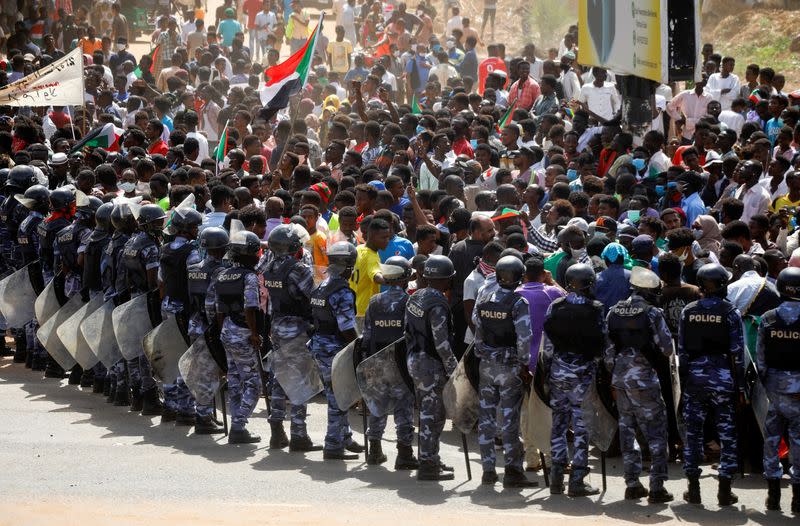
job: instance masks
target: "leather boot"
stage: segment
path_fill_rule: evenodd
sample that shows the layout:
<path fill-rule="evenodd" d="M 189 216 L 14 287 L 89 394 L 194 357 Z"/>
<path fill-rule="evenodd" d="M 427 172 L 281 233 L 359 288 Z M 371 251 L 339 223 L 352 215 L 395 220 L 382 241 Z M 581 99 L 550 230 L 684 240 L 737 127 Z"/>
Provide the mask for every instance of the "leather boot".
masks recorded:
<path fill-rule="evenodd" d="M 412 446 L 407 445 L 397 444 L 397 450 L 398 452 L 394 468 L 396 470 L 415 470 L 419 468 L 419 463 L 414 454 Z"/>
<path fill-rule="evenodd" d="M 25 337 L 15 337 L 15 349 L 13 359 L 13 363 L 27 363 L 27 342 Z"/>
<path fill-rule="evenodd" d="M 422 481 L 445 481 L 454 479 L 454 474 L 450 472 L 444 472 L 439 463 L 430 461 L 420 461 L 420 465 L 417 474 L 417 480 Z"/>
<path fill-rule="evenodd" d="M 649 493 L 645 487 L 640 483 L 642 482 L 637 481 L 635 486 L 626 487 L 625 494 L 624 496 L 625 500 L 637 500 L 646 497 L 648 497 Z"/>
<path fill-rule="evenodd" d="M 731 490 L 731 478 L 727 477 L 719 477 L 718 496 L 718 504 L 721 506 L 727 506 L 732 505 L 738 502 L 738 497 Z"/>
<path fill-rule="evenodd" d="M 94 372 L 90 369 L 86 370 L 83 370 L 80 379 L 80 387 L 93 387 L 94 383 Z"/>
<path fill-rule="evenodd" d="M 211 415 L 203 416 L 195 415 L 194 434 L 199 435 L 207 435 L 224 433 L 224 429 L 215 423 Z"/>
<path fill-rule="evenodd" d="M 653 504 L 658 504 L 670 502 L 674 499 L 674 496 L 670 493 L 663 487 L 656 489 L 650 489 L 648 499 L 648 503 Z"/>
<path fill-rule="evenodd" d="M 791 503 L 791 509 L 792 513 L 796 514 L 800 514 L 800 484 L 792 484 L 792 495 L 793 495 Z"/>
<path fill-rule="evenodd" d="M 388 460 L 387 456 L 383 453 L 382 448 L 382 440 L 375 440 L 369 439 L 369 451 L 367 459 L 367 465 L 380 465 Z"/>
<path fill-rule="evenodd" d="M 142 393 L 142 409 L 141 414 L 145 416 L 155 416 L 163 414 L 164 408 L 162 402 L 160 401 L 157 388 L 154 387 Z"/>
<path fill-rule="evenodd" d="M 489 471 L 485 471 L 482 473 L 481 482 L 482 485 L 489 485 L 493 486 L 497 481 L 498 483 L 499 478 L 495 470 L 491 470 Z"/>
<path fill-rule="evenodd" d="M 768 487 L 768 494 L 765 505 L 767 510 L 780 511 L 780 502 L 781 494 L 780 479 L 767 479 Z"/>
<path fill-rule="evenodd" d="M 100 394 L 104 393 L 104 390 L 106 382 L 106 378 L 100 375 L 95 375 L 93 379 L 92 388 L 92 393 Z"/>
<path fill-rule="evenodd" d="M 308 452 L 319 451 L 323 450 L 323 446 L 313 444 L 310 437 L 306 436 L 300 437 L 292 436 L 289 443 L 289 448 L 290 452 Z"/>
<path fill-rule="evenodd" d="M 133 406 L 133 402 L 131 394 L 127 388 L 127 386 L 118 384 L 112 391 L 113 397 L 113 405 L 121 407 L 127 406 L 131 406 L 131 411 Z M 141 396 L 138 391 L 133 394 L 133 399 L 137 396 L 139 397 L 139 403 L 141 403 Z"/>
<path fill-rule="evenodd" d="M 63 379 L 65 376 L 65 371 L 53 358 L 48 355 L 46 359 L 46 366 L 44 369 L 44 378 L 50 378 Z M 38 370 L 35 367 L 34 370 Z"/>
<path fill-rule="evenodd" d="M 285 449 L 289 444 L 289 440 L 285 432 L 282 422 L 270 422 L 271 436 L 269 446 L 270 449 Z"/>
<path fill-rule="evenodd" d="M 131 390 L 130 401 L 130 412 L 139 412 L 142 410 L 144 401 L 142 392 L 140 386 L 136 386 Z"/>
<path fill-rule="evenodd" d="M 26 350 L 25 362 L 25 366 L 28 370 L 33 368 L 34 360 L 34 355 L 33 353 Z"/>
<path fill-rule="evenodd" d="M 559 464 L 552 464 L 550 471 L 550 495 L 562 495 L 564 492 L 564 466 Z"/>
<path fill-rule="evenodd" d="M 570 474 L 568 489 L 568 496 L 573 497 L 584 497 L 599 494 L 600 490 L 586 483 L 585 478 L 588 474 L 588 468 L 576 468 L 574 465 L 572 471 Z"/>
<path fill-rule="evenodd" d="M 686 502 L 693 504 L 701 504 L 701 498 L 699 481 L 699 477 L 695 476 L 688 476 L 688 489 L 684 493 L 683 497 Z"/>
<path fill-rule="evenodd" d="M 75 365 L 71 370 L 69 375 L 68 384 L 71 385 L 80 385 L 82 380 L 83 373 L 84 373 L 83 369 L 79 365 Z"/>
<path fill-rule="evenodd" d="M 345 446 L 345 449 L 353 453 L 359 454 L 364 452 L 366 448 L 362 445 L 356 442 L 351 440 L 350 443 Z"/>
<path fill-rule="evenodd" d="M 246 429 L 239 430 L 231 430 L 228 436 L 228 444 L 247 444 L 256 443 L 260 442 L 260 436 L 252 434 Z"/>
<path fill-rule="evenodd" d="M 186 413 L 178 413 L 178 414 L 175 420 L 175 426 L 186 426 L 190 427 L 195 425 L 195 421 L 196 419 L 194 414 Z"/>
<path fill-rule="evenodd" d="M 522 470 L 518 468 L 509 466 L 505 470 L 503 481 L 503 488 L 529 488 L 538 487 L 538 482 L 530 480 L 527 478 Z"/>
<path fill-rule="evenodd" d="M 169 408 L 164 406 L 161 413 L 160 424 L 165 424 L 175 422 L 177 418 L 177 412 Z"/>
<path fill-rule="evenodd" d="M 359 458 L 359 455 L 354 453 L 346 453 L 344 448 L 339 449 L 323 449 L 323 460 L 355 460 Z"/>
<path fill-rule="evenodd" d="M 111 394 L 112 386 L 112 380 L 111 376 L 106 376 L 103 383 L 103 387 L 102 394 L 106 397 L 108 398 Z"/>

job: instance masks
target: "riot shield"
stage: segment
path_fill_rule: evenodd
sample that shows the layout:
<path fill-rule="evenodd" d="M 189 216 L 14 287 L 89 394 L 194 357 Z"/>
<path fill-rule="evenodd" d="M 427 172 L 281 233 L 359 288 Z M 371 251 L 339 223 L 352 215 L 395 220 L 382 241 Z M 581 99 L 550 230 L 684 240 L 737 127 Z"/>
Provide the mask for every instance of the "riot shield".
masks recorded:
<path fill-rule="evenodd" d="M 765 431 L 765 423 L 769 406 L 769 401 L 766 389 L 760 380 L 756 366 L 749 353 L 746 349 L 744 353 L 745 387 L 745 394 L 754 414 L 755 419 L 764 438 L 766 438 Z"/>
<path fill-rule="evenodd" d="M 472 432 L 478 420 L 479 406 L 479 399 L 477 387 L 478 371 L 479 362 L 474 354 L 474 344 L 471 344 L 458 364 L 453 374 L 448 380 L 444 387 L 443 400 L 447 416 L 453 421 L 453 425 L 465 434 Z"/>
<path fill-rule="evenodd" d="M 31 282 L 28 265 L 8 276 L 0 282 L 0 311 L 6 319 L 7 326 L 13 328 L 19 328 L 33 319 L 36 313 L 34 307 L 37 297 Z"/>
<path fill-rule="evenodd" d="M 527 425 L 528 434 L 531 438 L 536 448 L 546 455 L 550 452 L 552 429 L 552 410 L 549 405 L 549 398 L 545 384 L 545 380 L 544 375 L 541 371 L 543 367 L 537 367 L 532 381 L 527 408 L 528 412 L 526 421 Z"/>
<path fill-rule="evenodd" d="M 91 350 L 86 340 L 80 330 L 80 325 L 85 318 L 99 308 L 103 303 L 103 296 L 99 294 L 92 298 L 89 302 L 85 303 L 71 316 L 66 320 L 56 329 L 56 333 L 66 349 L 83 369 L 89 369 L 95 365 L 98 361 L 97 357 Z"/>
<path fill-rule="evenodd" d="M 335 355 L 332 362 L 331 371 L 331 381 L 335 399 L 339 408 L 346 411 L 359 400 L 362 396 L 356 377 L 356 368 L 358 355 L 356 347 L 360 345 L 360 338 L 350 343 Z"/>
<path fill-rule="evenodd" d="M 55 280 L 51 280 L 45 287 L 43 291 L 39 294 L 35 301 L 34 307 L 36 319 L 40 326 L 42 325 L 60 309 L 60 304 L 55 289 Z"/>
<path fill-rule="evenodd" d="M 37 329 L 37 336 L 39 340 L 50 355 L 60 366 L 66 370 L 71 369 L 77 362 L 68 351 L 58 336 L 57 330 L 60 326 L 80 309 L 84 304 L 80 295 L 76 294 L 69 299 L 66 304 L 62 307 L 42 325 Z"/>
<path fill-rule="evenodd" d="M 109 299 L 96 310 L 87 316 L 80 324 L 80 331 L 90 350 L 106 368 L 110 368 L 123 357 L 120 351 L 114 332 L 112 314 L 115 308 L 114 299 Z"/>
<path fill-rule="evenodd" d="M 205 336 L 200 336 L 183 354 L 178 361 L 178 368 L 183 379 L 198 404 L 205 405 L 212 405 L 215 395 L 220 385 L 220 376 L 223 374 L 212 355 L 206 340 Z"/>
<path fill-rule="evenodd" d="M 322 391 L 323 386 L 317 365 L 307 348 L 308 335 L 302 333 L 296 337 L 274 348 L 270 355 L 270 362 L 273 373 L 289 399 L 293 405 L 300 405 L 305 403 L 317 394 Z"/>
<path fill-rule="evenodd" d="M 681 399 L 681 390 L 679 372 L 679 366 L 677 354 L 673 353 L 669 358 L 669 365 L 671 385 L 673 400 L 673 410 L 677 418 L 679 414 L 680 403 Z"/>
<path fill-rule="evenodd" d="M 114 331 L 122 356 L 129 361 L 143 354 L 142 342 L 145 335 L 154 328 L 148 307 L 148 296 L 143 294 L 115 308 L 112 313 L 112 319 Z"/>
<path fill-rule="evenodd" d="M 589 441 L 604 452 L 608 451 L 616 434 L 618 427 L 618 423 L 616 419 L 601 396 L 598 388 L 597 373 L 596 374 L 589 386 L 581 406 L 583 416 L 584 424 L 589 436 Z"/>
<path fill-rule="evenodd" d="M 406 353 L 400 353 L 398 347 L 405 347 L 405 339 L 401 338 L 392 344 L 361 361 L 356 368 L 356 378 L 365 403 L 369 409 L 370 413 L 375 416 L 385 416 L 392 413 L 397 405 L 413 396 L 413 392 L 405 382 L 397 357 Z"/>
<path fill-rule="evenodd" d="M 143 337 L 142 345 L 144 353 L 150 364 L 155 377 L 165 383 L 174 383 L 179 373 L 178 362 L 187 349 L 186 342 L 179 327 L 176 316 L 170 316 Z"/>

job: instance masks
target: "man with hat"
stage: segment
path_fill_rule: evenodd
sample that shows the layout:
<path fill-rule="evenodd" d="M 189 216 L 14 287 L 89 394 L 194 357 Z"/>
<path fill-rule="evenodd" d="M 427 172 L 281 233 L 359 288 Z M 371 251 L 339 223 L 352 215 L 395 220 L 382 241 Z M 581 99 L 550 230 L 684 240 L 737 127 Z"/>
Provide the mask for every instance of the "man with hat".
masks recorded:
<path fill-rule="evenodd" d="M 56 188 L 68 184 L 72 184 L 73 182 L 69 175 L 69 169 L 68 158 L 66 154 L 60 152 L 54 154 L 48 163 L 51 169 L 51 173 L 49 177 L 49 186 L 52 188 Z"/>

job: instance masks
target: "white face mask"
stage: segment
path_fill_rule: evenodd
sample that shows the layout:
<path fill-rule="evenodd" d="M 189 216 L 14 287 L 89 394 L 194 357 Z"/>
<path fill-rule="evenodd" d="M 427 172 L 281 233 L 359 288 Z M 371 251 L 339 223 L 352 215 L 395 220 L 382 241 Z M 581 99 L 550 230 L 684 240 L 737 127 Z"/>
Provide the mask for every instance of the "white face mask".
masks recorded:
<path fill-rule="evenodd" d="M 686 250 L 684 247 L 682 254 L 678 256 L 679 261 L 682 263 L 684 263 L 688 257 L 689 253 L 689 250 Z"/>
<path fill-rule="evenodd" d="M 119 188 L 124 191 L 122 192 L 128 193 L 133 192 L 136 188 L 136 184 L 132 182 L 124 182 L 119 184 Z"/>
<path fill-rule="evenodd" d="M 123 51 L 126 47 L 126 45 L 124 44 L 118 44 L 117 43 L 116 48 L 119 51 Z"/>
<path fill-rule="evenodd" d="M 140 182 L 136 183 L 136 188 L 137 192 L 144 194 L 145 193 L 149 193 L 150 191 L 150 187 L 148 182 Z"/>
<path fill-rule="evenodd" d="M 703 231 L 699 229 L 693 229 L 692 231 L 695 239 L 698 240 L 703 237 Z"/>
<path fill-rule="evenodd" d="M 569 248 L 573 259 L 579 261 L 584 258 L 587 254 L 586 248 L 578 249 Z"/>

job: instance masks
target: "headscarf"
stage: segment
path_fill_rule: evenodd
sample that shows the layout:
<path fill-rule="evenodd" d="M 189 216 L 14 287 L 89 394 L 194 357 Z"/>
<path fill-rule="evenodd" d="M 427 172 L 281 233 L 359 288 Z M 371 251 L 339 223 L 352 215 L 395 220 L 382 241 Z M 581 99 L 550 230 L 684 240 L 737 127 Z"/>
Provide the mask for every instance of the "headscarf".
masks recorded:
<path fill-rule="evenodd" d="M 695 219 L 695 223 L 699 224 L 703 233 L 701 237 L 697 240 L 702 249 L 715 254 L 718 254 L 720 249 L 722 238 L 719 226 L 715 219 L 709 215 L 700 215 Z"/>

